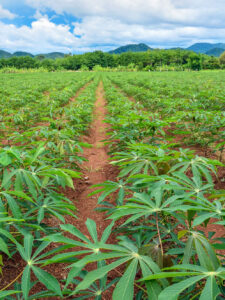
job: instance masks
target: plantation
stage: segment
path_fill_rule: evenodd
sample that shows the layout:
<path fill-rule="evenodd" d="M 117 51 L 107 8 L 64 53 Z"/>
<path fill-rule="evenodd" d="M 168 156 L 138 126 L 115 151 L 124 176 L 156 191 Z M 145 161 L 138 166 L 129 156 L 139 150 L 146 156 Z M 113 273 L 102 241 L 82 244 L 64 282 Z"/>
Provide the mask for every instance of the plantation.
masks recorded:
<path fill-rule="evenodd" d="M 0 280 L 0 299 L 94 299 L 98 300 L 114 299 L 186 300 L 190 299 L 209 300 L 225 300 L 225 164 L 225 70 L 193 72 L 79 72 L 0 74 L 0 269 L 2 274 Z"/>

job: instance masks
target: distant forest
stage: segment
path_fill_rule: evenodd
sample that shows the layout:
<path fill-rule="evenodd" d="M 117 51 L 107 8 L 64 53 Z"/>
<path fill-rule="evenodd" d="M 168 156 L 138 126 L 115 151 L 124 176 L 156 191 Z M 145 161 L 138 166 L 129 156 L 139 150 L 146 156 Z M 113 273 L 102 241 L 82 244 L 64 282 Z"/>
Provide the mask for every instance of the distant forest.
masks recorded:
<path fill-rule="evenodd" d="M 43 68 L 49 71 L 62 70 L 95 70 L 106 69 L 124 70 L 151 71 L 158 70 L 162 71 L 184 70 L 189 69 L 193 70 L 208 69 L 225 69 L 225 52 L 219 58 L 181 49 L 171 49 L 169 50 L 150 50 L 143 52 L 127 52 L 119 54 L 115 54 L 105 53 L 101 51 L 97 51 L 93 52 L 76 55 L 66 55 L 62 58 L 50 59 L 42 55 L 34 57 L 26 56 L 4 58 L 0 59 L 0 68 L 3 69 L 11 68 L 22 69 L 26 68 L 29 69 L 34 69 Z"/>

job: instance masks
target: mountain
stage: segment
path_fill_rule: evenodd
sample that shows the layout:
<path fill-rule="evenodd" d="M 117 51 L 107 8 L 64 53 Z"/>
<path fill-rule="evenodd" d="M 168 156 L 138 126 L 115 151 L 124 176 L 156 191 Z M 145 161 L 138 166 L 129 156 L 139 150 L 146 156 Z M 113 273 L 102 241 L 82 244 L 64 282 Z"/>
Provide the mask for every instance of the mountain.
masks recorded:
<path fill-rule="evenodd" d="M 62 58 L 66 55 L 65 54 L 60 52 L 51 52 L 53 53 L 41 54 L 46 58 L 51 59 Z"/>
<path fill-rule="evenodd" d="M 145 44 L 143 43 L 139 43 L 141 44 L 131 44 L 123 46 L 120 47 L 113 50 L 109 51 L 110 54 L 120 54 L 126 52 L 144 52 L 148 50 L 152 50 L 152 48 L 151 48 Z"/>
<path fill-rule="evenodd" d="M 21 51 L 18 51 L 14 53 L 13 52 L 12 56 L 20 57 L 25 56 L 33 57 L 35 56 L 30 53 Z"/>
<path fill-rule="evenodd" d="M 215 48 L 217 48 L 224 49 L 225 51 L 225 44 L 223 43 L 218 43 L 214 44 L 208 43 L 198 43 L 194 44 L 187 48 L 187 50 L 189 50 L 199 53 L 205 53 Z"/>
<path fill-rule="evenodd" d="M 10 53 L 3 50 L 0 50 L 0 59 L 3 58 L 10 58 L 12 55 Z"/>
<path fill-rule="evenodd" d="M 172 48 L 168 48 L 164 50 L 182 50 L 183 51 L 187 49 L 179 47 L 178 47 L 174 47 Z"/>
<path fill-rule="evenodd" d="M 219 48 L 214 48 L 212 49 L 211 49 L 204 54 L 206 54 L 210 56 L 212 56 L 219 57 L 224 51 L 225 53 L 225 49 Z"/>
<path fill-rule="evenodd" d="M 28 56 L 33 58 L 39 56 L 39 55 L 44 57 L 42 58 L 54 59 L 58 58 L 62 58 L 66 55 L 64 53 L 58 52 L 47 53 L 45 54 L 34 55 L 30 53 L 22 51 L 19 51 L 15 52 L 12 54 L 3 50 L 0 50 L 0 59 L 3 58 L 20 57 Z"/>

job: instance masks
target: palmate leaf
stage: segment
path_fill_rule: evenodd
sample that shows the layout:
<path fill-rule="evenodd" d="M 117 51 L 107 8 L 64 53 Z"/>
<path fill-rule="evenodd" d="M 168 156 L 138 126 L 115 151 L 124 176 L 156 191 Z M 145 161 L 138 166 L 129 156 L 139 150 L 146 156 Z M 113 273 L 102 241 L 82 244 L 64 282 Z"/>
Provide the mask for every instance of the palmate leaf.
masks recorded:
<path fill-rule="evenodd" d="M 129 199 L 125 205 L 119 206 L 117 208 L 112 214 L 109 218 L 115 220 L 119 219 L 123 217 L 131 215 L 132 216 L 123 223 L 123 226 L 142 217 L 147 217 L 154 214 L 159 212 L 163 213 L 172 214 L 177 211 L 186 211 L 194 207 L 183 204 L 184 200 L 179 196 L 173 196 L 166 199 L 163 198 L 164 196 L 162 189 L 156 189 L 151 194 L 143 193 L 135 193 L 133 198 Z"/>
<path fill-rule="evenodd" d="M 222 207 L 223 199 L 222 197 L 220 200 L 215 200 L 212 202 L 211 202 L 206 198 L 201 197 L 200 199 L 198 196 L 197 200 L 199 200 L 196 203 L 196 208 L 199 212 L 198 211 L 198 215 L 193 221 L 192 227 L 197 226 L 203 223 L 204 222 L 206 226 L 208 221 L 208 220 L 212 218 L 220 220 L 222 219 L 223 220 L 225 216 L 225 210 L 223 206 Z M 201 208 L 201 210 L 198 209 Z"/>
<path fill-rule="evenodd" d="M 178 170 L 183 172 L 185 173 L 189 170 L 191 170 L 194 177 L 195 176 L 199 176 L 203 175 L 209 183 L 212 183 L 212 178 L 211 173 L 212 173 L 216 174 L 216 170 L 215 166 L 217 165 L 221 165 L 222 164 L 218 161 L 214 160 L 210 160 L 204 157 L 195 156 L 197 157 L 191 159 L 183 159 L 183 161 L 175 165 L 171 168 L 170 172 L 173 172 Z"/>
<path fill-rule="evenodd" d="M 102 235 L 99 242 L 98 240 L 96 226 L 95 222 L 89 219 L 88 219 L 86 223 L 87 228 L 89 232 L 93 239 L 93 241 L 86 236 L 82 233 L 74 226 L 70 224 L 61 225 L 61 229 L 74 235 L 74 239 L 72 239 L 65 237 L 61 234 L 57 234 L 46 237 L 45 239 L 49 241 L 63 243 L 71 247 L 77 246 L 78 247 L 82 247 L 86 250 L 82 250 L 82 253 L 86 253 L 92 255 L 93 253 L 95 258 L 98 253 L 100 256 L 100 245 L 105 245 L 105 244 L 109 237 L 113 226 L 113 222 L 108 226 L 107 226 Z M 75 267 L 79 265 L 79 267 L 85 265 L 89 260 L 88 256 L 82 259 L 77 263 L 71 265 L 72 269 L 71 268 L 70 278 L 71 279 L 73 278 L 71 274 L 74 272 L 77 273 L 77 271 Z M 60 262 L 60 255 L 47 260 L 45 264 L 56 262 Z M 68 252 L 66 256 L 68 258 L 74 258 L 74 252 Z M 64 256 L 62 254 L 62 260 L 64 260 Z M 98 256 L 99 261 L 100 260 Z"/>
<path fill-rule="evenodd" d="M 96 300 L 101 300 L 103 292 L 107 290 L 118 281 L 118 278 L 116 278 L 107 284 L 107 276 L 104 276 L 102 279 L 96 282 L 95 282 L 91 285 L 90 285 L 88 289 L 79 292 L 79 299 L 89 299 L 93 297 Z M 86 275 L 87 275 L 88 271 L 82 270 L 77 277 L 72 280 L 72 284 L 76 286 L 81 282 Z M 104 266 L 105 265 L 104 262 L 100 262 L 98 267 Z M 65 290 L 64 292 L 66 291 L 67 294 L 71 294 L 71 290 L 67 289 L 69 290 Z M 77 299 L 77 297 L 73 298 L 76 299 Z"/>
<path fill-rule="evenodd" d="M 172 286 L 167 287 L 161 292 L 159 296 L 159 300 L 163 300 L 170 299 L 177 300 L 179 295 L 185 290 L 189 287 L 202 280 L 207 278 L 206 283 L 202 292 L 203 296 L 204 295 L 208 295 L 213 297 L 204 298 L 205 299 L 214 300 L 219 293 L 219 288 L 215 278 L 219 278 L 223 279 L 225 276 L 225 268 L 220 267 L 215 271 L 210 271 L 200 266 L 194 265 L 185 265 L 176 265 L 172 267 L 163 269 L 169 271 L 173 272 L 163 272 L 156 274 L 151 275 L 144 278 L 139 281 L 154 280 L 164 278 L 173 278 L 191 276 L 187 279 L 181 281 L 181 282 L 170 285 Z M 181 272 L 176 271 L 181 269 Z M 183 270 L 189 270 L 184 272 Z M 201 298 L 204 299 L 202 295 Z M 172 271 L 175 270 L 175 272 Z"/>
<path fill-rule="evenodd" d="M 167 146 L 160 148 L 145 144 L 137 143 L 132 144 L 128 144 L 128 152 L 122 151 L 114 154 L 112 164 L 117 165 L 122 169 L 119 175 L 120 178 L 129 174 L 131 176 L 135 174 L 140 173 L 147 174 L 152 173 L 156 175 L 163 172 L 164 174 L 170 171 L 171 165 L 170 167 L 170 162 L 176 160 L 181 156 L 180 152 L 171 150 L 169 150 Z"/>
<path fill-rule="evenodd" d="M 121 241 L 117 245 L 107 244 L 105 243 L 109 237 L 113 224 L 110 224 L 105 230 L 99 243 L 97 236 L 96 226 L 94 222 L 90 220 L 87 220 L 86 225 L 89 230 L 92 237 L 93 241 L 90 240 L 79 231 L 78 229 L 71 225 L 61 225 L 61 228 L 73 234 L 76 238 L 72 240 L 61 235 L 55 235 L 47 237 L 47 239 L 56 242 L 64 243 L 71 247 L 78 246 L 76 247 L 81 247 L 85 250 L 79 250 L 81 253 L 86 254 L 82 259 L 70 265 L 71 269 L 67 278 L 66 287 L 73 281 L 74 277 L 78 276 L 83 268 L 90 263 L 99 262 L 97 270 L 89 272 L 78 285 L 71 295 L 78 294 L 82 291 L 88 289 L 95 281 L 105 277 L 107 273 L 116 268 L 116 267 L 125 263 L 129 263 L 129 267 L 121 278 L 122 283 L 118 282 L 119 286 L 115 291 L 115 299 L 117 299 L 121 293 L 132 298 L 134 286 L 133 282 L 139 269 L 138 266 L 142 267 L 146 275 L 148 269 L 148 274 L 152 272 L 159 272 L 160 270 L 156 263 L 154 263 L 150 257 L 139 254 L 136 245 L 129 239 L 121 237 Z M 60 254 L 46 261 L 46 264 L 60 261 Z M 67 253 L 66 259 L 74 257 L 74 252 Z M 113 263 L 100 264 L 100 262 L 111 260 L 114 259 Z M 167 286 L 167 281 L 162 281 L 162 286 Z M 62 259 L 65 258 L 62 254 Z M 130 280 L 128 285 L 128 279 Z"/>
<path fill-rule="evenodd" d="M 214 249 L 210 243 L 205 236 L 203 236 L 200 232 L 194 231 L 188 232 L 190 231 L 182 231 L 179 238 L 187 234 L 189 235 L 184 249 L 183 264 L 188 264 L 195 253 L 196 253 L 198 258 L 201 265 L 209 270 L 217 270 L 220 265 L 220 263 L 217 257 Z M 192 253 L 194 249 L 196 252 Z"/>
<path fill-rule="evenodd" d="M 24 244 L 23 246 L 17 242 L 16 246 L 21 256 L 27 264 L 24 270 L 22 278 L 22 284 L 21 286 L 24 298 L 26 300 L 28 299 L 29 292 L 31 287 L 30 283 L 31 279 L 31 269 L 35 275 L 38 279 L 41 282 L 51 291 L 53 291 L 57 295 L 62 297 L 62 294 L 60 286 L 57 280 L 50 274 L 40 268 L 39 265 L 43 264 L 47 260 L 42 260 L 51 254 L 47 252 L 41 255 L 40 254 L 49 244 L 49 242 L 43 241 L 39 246 L 32 255 L 33 250 L 34 246 L 34 237 L 30 234 L 26 234 L 24 238 Z M 54 253 L 62 249 L 57 249 L 52 252 Z"/>
<path fill-rule="evenodd" d="M 135 278 L 138 271 L 137 267 L 143 259 L 143 263 L 139 265 L 144 268 L 144 270 L 148 269 L 151 274 L 151 270 L 158 271 L 160 270 L 158 266 L 152 261 L 150 257 L 141 256 L 136 252 L 134 252 L 135 246 L 131 244 L 122 243 L 119 248 L 124 251 L 120 253 L 112 252 L 108 257 L 109 259 L 113 257 L 118 259 L 114 262 L 108 265 L 93 271 L 89 273 L 79 285 L 78 285 L 73 294 L 77 293 L 81 290 L 85 290 L 87 288 L 95 281 L 103 277 L 110 271 L 114 269 L 118 266 L 129 262 L 129 266 L 119 281 L 114 291 L 113 295 L 113 299 L 121 299 L 121 294 L 131 298 L 125 298 L 128 299 L 133 299 L 132 295 L 133 295 L 134 284 L 133 283 Z M 90 260 L 85 263 L 89 263 L 94 261 L 98 258 L 102 260 L 107 258 L 106 254 L 101 256 L 93 256 L 93 260 L 89 259 Z M 116 247 L 112 245 L 108 245 L 107 247 L 103 245 L 102 250 L 107 249 L 112 251 Z M 167 284 L 165 280 L 162 284 Z M 121 247 L 124 244 L 122 248 Z"/>
<path fill-rule="evenodd" d="M 89 272 L 82 282 L 77 286 L 75 290 L 71 295 L 73 295 L 79 292 L 79 291 L 87 289 L 92 283 L 101 278 L 111 271 L 112 270 L 128 261 L 130 259 L 126 257 L 127 258 L 122 258 L 117 260 L 117 261 L 96 270 Z"/>
<path fill-rule="evenodd" d="M 37 214 L 37 218 L 38 224 L 40 224 L 42 220 L 46 217 L 53 215 L 57 218 L 63 223 L 65 223 L 64 215 L 70 215 L 75 218 L 76 218 L 74 212 L 76 209 L 75 207 L 70 200 L 63 196 L 59 194 L 54 192 L 50 192 L 46 197 L 40 196 L 42 197 L 38 197 L 37 202 L 33 209 L 34 210 L 30 210 L 24 215 L 27 217 L 35 215 L 35 218 Z"/>
<path fill-rule="evenodd" d="M 118 204 L 122 204 L 127 190 L 129 190 L 129 187 L 126 182 L 125 182 L 121 180 L 118 182 L 106 181 L 106 182 L 99 184 L 94 185 L 92 186 L 93 188 L 97 187 L 101 187 L 101 188 L 94 191 L 89 194 L 89 196 L 101 193 L 103 193 L 99 196 L 98 200 L 98 204 L 101 204 L 104 200 L 106 197 L 115 192 L 118 191 L 118 195 L 116 200 Z"/>

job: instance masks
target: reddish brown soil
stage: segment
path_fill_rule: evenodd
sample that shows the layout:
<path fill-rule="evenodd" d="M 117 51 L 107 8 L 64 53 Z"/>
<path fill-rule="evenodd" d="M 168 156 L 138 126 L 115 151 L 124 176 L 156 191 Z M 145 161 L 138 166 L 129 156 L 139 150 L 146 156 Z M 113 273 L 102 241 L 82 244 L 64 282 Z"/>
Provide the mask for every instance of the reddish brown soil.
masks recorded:
<path fill-rule="evenodd" d="M 84 176 L 86 187 L 83 192 L 79 196 L 79 198 L 75 204 L 78 210 L 78 218 L 76 222 L 76 227 L 81 230 L 83 233 L 89 235 L 85 225 L 87 218 L 93 219 L 96 223 L 98 232 L 100 235 L 109 223 L 110 222 L 103 220 L 105 219 L 104 214 L 94 211 L 97 206 L 98 195 L 88 196 L 94 189 L 89 186 L 96 184 L 101 183 L 107 180 L 107 176 L 105 170 L 109 164 L 107 152 L 107 148 L 102 141 L 106 139 L 106 133 L 108 125 L 104 123 L 104 119 L 106 114 L 105 102 L 102 81 L 97 89 L 96 94 L 97 101 L 95 103 L 94 120 L 89 131 L 89 135 L 83 138 L 83 142 L 84 141 L 92 145 L 92 148 L 85 148 L 83 156 L 88 160 L 84 163 L 82 168 Z"/>

